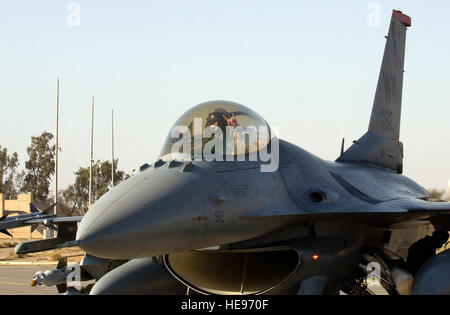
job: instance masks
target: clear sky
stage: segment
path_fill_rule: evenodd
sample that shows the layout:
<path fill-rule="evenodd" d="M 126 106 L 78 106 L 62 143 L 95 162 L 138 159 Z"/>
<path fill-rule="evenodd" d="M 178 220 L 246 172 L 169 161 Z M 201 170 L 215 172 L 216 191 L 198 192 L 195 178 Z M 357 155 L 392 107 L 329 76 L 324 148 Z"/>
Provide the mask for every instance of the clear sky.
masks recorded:
<path fill-rule="evenodd" d="M 119 167 L 127 172 L 157 158 L 165 137 L 174 121 L 190 107 L 208 100 L 225 99 L 249 106 L 279 128 L 281 138 L 292 142 L 325 159 L 334 160 L 339 154 L 341 137 L 346 137 L 347 145 L 364 134 L 367 129 L 392 8 L 401 9 L 413 18 L 413 26 L 408 32 L 401 137 L 405 150 L 405 174 L 425 187 L 446 189 L 450 174 L 450 2 L 446 0 L 421 1 L 413 0 L 372 1 L 340 0 L 305 1 L 295 0 L 198 0 L 120 1 L 80 0 L 79 27 L 73 18 L 76 11 L 70 1 L 58 0 L 0 1 L 0 145 L 18 153 L 22 168 L 27 157 L 26 150 L 31 136 L 55 129 L 55 97 L 56 79 L 61 78 L 60 133 L 60 180 L 62 189 L 72 182 L 77 167 L 89 165 L 90 99 L 96 97 L 94 158 L 104 160 L 110 158 L 110 123 L 111 109 L 115 110 L 116 155 L 119 159 Z M 375 13 L 373 3 L 380 8 L 380 23 L 367 23 L 368 15 Z"/>

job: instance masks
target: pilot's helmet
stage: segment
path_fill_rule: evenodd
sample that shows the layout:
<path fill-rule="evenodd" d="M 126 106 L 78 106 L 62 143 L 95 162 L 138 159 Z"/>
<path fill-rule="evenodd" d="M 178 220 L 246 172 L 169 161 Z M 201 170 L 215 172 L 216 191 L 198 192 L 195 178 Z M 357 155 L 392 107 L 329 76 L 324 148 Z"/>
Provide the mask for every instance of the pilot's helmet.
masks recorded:
<path fill-rule="evenodd" d="M 448 241 L 449 237 L 449 235 L 447 231 L 446 231 L 437 230 L 433 232 L 432 237 L 436 240 L 437 244 L 442 246 L 443 245 Z"/>
<path fill-rule="evenodd" d="M 217 126 L 223 130 L 224 131 L 225 131 L 227 124 L 227 122 L 224 116 L 228 117 L 229 116 L 227 112 L 221 109 L 218 109 L 213 112 L 209 113 L 206 119 L 206 127 L 213 125 L 217 123 Z"/>

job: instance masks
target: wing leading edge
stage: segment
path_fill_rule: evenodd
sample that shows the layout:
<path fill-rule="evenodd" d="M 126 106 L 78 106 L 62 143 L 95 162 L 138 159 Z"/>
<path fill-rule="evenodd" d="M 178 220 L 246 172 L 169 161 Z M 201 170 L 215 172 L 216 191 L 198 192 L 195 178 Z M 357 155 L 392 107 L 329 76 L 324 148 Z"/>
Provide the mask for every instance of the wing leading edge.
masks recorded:
<path fill-rule="evenodd" d="M 265 219 L 290 216 L 294 220 L 300 222 L 338 221 L 342 220 L 375 226 L 390 228 L 400 227 L 410 225 L 433 224 L 437 230 L 450 230 L 450 203 L 446 202 L 430 202 L 418 199 L 394 199 L 367 208 L 363 210 L 359 209 L 339 210 L 321 210 L 317 212 L 298 212 L 298 210 L 290 211 L 291 210 L 254 211 L 242 217 L 244 219 Z"/>

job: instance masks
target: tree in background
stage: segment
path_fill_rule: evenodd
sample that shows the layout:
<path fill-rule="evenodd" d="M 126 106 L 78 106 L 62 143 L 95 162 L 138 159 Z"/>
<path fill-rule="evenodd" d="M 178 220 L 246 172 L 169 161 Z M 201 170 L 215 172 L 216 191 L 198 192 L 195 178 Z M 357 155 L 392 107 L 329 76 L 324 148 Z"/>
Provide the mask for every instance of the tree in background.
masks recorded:
<path fill-rule="evenodd" d="M 441 200 L 443 199 L 445 192 L 444 190 L 432 189 L 428 190 L 428 192 L 431 196 L 432 199 Z"/>
<path fill-rule="evenodd" d="M 27 149 L 29 160 L 25 162 L 26 171 L 24 175 L 21 191 L 27 193 L 31 193 L 34 200 L 47 201 L 49 194 L 49 187 L 51 183 L 51 178 L 54 173 L 54 169 L 55 165 L 54 156 L 55 145 L 50 145 L 53 138 L 52 134 L 48 132 L 44 132 L 39 136 L 33 136 L 31 139 L 31 144 Z"/>
<path fill-rule="evenodd" d="M 17 196 L 17 191 L 15 183 L 16 172 L 16 168 L 17 168 L 19 164 L 18 159 L 18 154 L 15 152 L 11 155 L 8 154 L 7 149 L 0 146 L 0 193 L 4 194 L 7 199 L 15 199 Z"/>
<path fill-rule="evenodd" d="M 450 188 L 449 188 L 446 193 L 443 194 L 441 198 L 446 201 L 450 202 Z"/>
<path fill-rule="evenodd" d="M 89 182 L 89 167 L 82 168 L 81 166 L 75 174 L 76 178 L 74 183 L 60 193 L 61 199 L 61 209 L 68 215 L 82 215 L 87 212 L 88 208 Z M 92 169 L 92 199 L 94 203 L 98 199 L 111 188 L 111 162 L 97 160 Z M 114 162 L 114 185 L 115 185 L 130 177 L 120 170 L 117 170 L 118 160 L 117 158 Z"/>

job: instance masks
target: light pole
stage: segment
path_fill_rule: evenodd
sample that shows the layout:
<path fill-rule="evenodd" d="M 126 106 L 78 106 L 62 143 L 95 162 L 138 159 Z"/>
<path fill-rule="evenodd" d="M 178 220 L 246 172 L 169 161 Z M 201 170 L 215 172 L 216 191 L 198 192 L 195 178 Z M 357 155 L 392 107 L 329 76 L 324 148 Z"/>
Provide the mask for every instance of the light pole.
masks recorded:
<path fill-rule="evenodd" d="M 114 110 L 112 110 L 112 163 L 111 180 L 111 187 L 114 187 Z"/>
<path fill-rule="evenodd" d="M 54 205 L 55 203 L 54 210 L 53 209 L 55 216 L 57 213 L 58 191 L 58 165 L 59 143 L 59 133 L 58 135 L 59 129 L 59 88 L 60 82 L 58 78 L 57 80 L 56 103 L 56 120 L 55 143 L 55 167 L 54 171 L 55 175 L 54 180 Z M 53 231 L 49 228 L 47 228 L 45 238 L 48 239 L 53 237 L 54 235 Z"/>
<path fill-rule="evenodd" d="M 89 181 L 89 202 L 88 206 L 89 208 L 92 203 L 92 171 L 94 159 L 93 158 L 93 138 L 94 118 L 94 95 L 92 98 L 91 123 L 91 139 L 90 158 L 90 162 Z"/>

